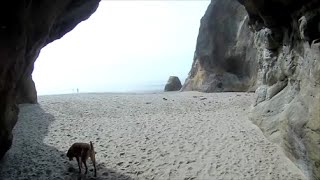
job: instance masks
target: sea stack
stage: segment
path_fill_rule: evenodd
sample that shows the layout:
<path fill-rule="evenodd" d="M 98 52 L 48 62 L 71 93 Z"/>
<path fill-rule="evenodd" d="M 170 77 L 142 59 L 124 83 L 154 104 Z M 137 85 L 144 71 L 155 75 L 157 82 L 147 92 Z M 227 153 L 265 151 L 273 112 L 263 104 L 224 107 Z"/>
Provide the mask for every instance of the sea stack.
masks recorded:
<path fill-rule="evenodd" d="M 180 90 L 182 86 L 181 82 L 177 76 L 170 76 L 166 85 L 165 86 L 164 92 L 165 91 L 178 91 Z"/>

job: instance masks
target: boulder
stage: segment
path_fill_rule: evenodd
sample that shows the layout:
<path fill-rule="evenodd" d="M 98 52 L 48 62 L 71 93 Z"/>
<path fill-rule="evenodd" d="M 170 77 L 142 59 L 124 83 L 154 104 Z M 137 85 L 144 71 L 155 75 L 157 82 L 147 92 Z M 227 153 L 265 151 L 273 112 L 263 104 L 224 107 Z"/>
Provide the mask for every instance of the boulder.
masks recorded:
<path fill-rule="evenodd" d="M 182 86 L 181 82 L 177 76 L 170 76 L 166 85 L 165 86 L 164 91 L 178 91 L 180 90 Z"/>

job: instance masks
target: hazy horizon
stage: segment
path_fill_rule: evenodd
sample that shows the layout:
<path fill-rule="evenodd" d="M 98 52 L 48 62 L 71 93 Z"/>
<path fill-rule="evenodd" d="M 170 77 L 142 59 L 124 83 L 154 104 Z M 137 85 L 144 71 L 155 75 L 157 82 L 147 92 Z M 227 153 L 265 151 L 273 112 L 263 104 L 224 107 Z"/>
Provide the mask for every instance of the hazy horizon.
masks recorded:
<path fill-rule="evenodd" d="M 171 75 L 178 76 L 183 84 L 191 68 L 201 17 L 202 17 L 210 1 L 101 1 L 97 11 L 87 20 L 81 23 L 74 29 L 62 38 L 51 43 L 42 49 L 34 67 L 33 77 L 39 95 L 75 93 L 77 88 L 81 92 L 122 92 L 145 91 L 153 91 L 162 90 L 167 80 Z"/>

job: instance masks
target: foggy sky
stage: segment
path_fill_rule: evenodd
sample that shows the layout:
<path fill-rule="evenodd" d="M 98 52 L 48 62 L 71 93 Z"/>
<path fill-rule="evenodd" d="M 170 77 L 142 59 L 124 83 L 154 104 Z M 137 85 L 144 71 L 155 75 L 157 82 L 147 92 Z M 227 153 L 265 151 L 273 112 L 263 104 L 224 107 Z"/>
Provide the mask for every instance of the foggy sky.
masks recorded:
<path fill-rule="evenodd" d="M 37 90 L 39 95 L 48 94 L 59 94 L 75 92 L 77 87 L 82 92 L 108 92 L 131 91 L 144 89 L 150 86 L 160 88 L 167 80 L 170 75 L 177 75 L 183 83 L 191 67 L 201 18 L 205 12 L 210 1 L 101 1 L 98 10 L 87 20 L 81 23 L 72 31 L 67 34 L 61 39 L 57 40 L 43 48 L 35 64 L 33 75 Z"/>

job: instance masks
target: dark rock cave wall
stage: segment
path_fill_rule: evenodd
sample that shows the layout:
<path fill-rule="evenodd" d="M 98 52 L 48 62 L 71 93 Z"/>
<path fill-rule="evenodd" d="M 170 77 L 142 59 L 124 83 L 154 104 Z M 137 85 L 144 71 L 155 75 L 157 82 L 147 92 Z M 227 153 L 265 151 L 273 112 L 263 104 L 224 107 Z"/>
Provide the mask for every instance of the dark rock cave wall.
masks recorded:
<path fill-rule="evenodd" d="M 35 84 L 32 78 L 32 75 L 29 75 L 31 76 L 23 77 L 18 84 L 16 90 L 17 88 L 16 103 L 19 104 L 24 104 L 26 103 L 31 104 L 35 104 L 38 102 L 37 99 L 37 93 L 36 89 Z"/>
<path fill-rule="evenodd" d="M 18 111 L 17 102 L 27 100 L 19 95 L 29 92 L 20 92 L 25 90 L 32 91 L 31 75 L 34 63 L 39 54 L 41 49 L 47 44 L 55 40 L 60 38 L 65 34 L 74 28 L 77 24 L 86 19 L 97 9 L 100 0 L 59 0 L 55 1 L 49 0 L 36 1 L 26 0 L 5 0 L 0 2 L 0 95 L 1 99 L 0 104 L 0 158 L 2 158 L 6 152 L 11 146 L 13 136 L 11 132 L 17 120 Z M 31 99 L 36 100 L 31 95 Z"/>

